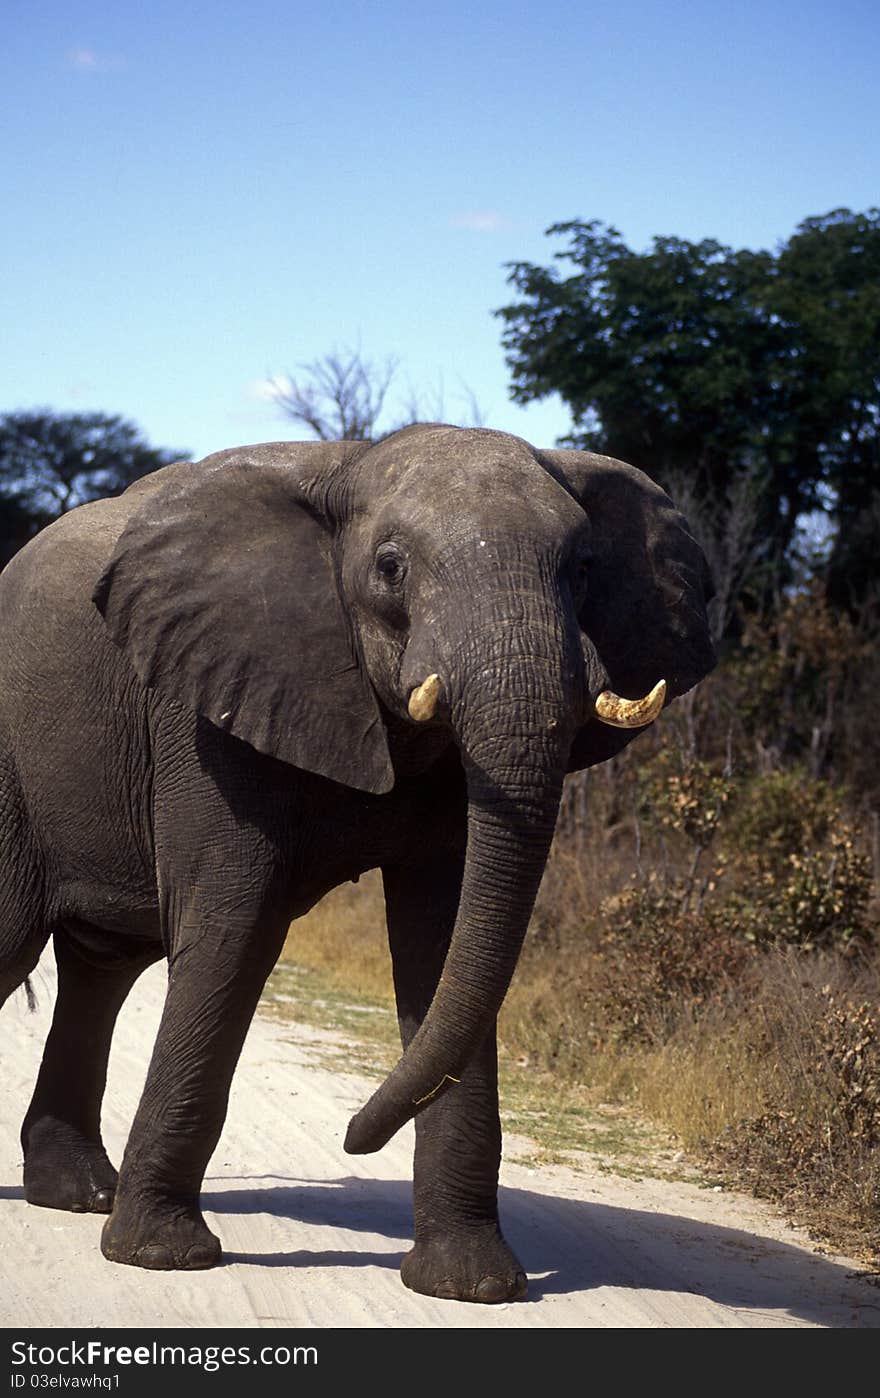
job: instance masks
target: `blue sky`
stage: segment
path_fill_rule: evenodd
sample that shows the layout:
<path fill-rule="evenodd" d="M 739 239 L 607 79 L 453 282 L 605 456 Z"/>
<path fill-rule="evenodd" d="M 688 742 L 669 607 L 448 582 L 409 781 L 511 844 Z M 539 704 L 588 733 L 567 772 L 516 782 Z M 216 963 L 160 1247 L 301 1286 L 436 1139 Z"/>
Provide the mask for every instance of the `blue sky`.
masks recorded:
<path fill-rule="evenodd" d="M 632 247 L 645 247 L 655 233 L 772 248 L 807 215 L 880 204 L 879 7 L 875 0 L 741 0 L 737 4 L 649 0 L 436 3 L 158 0 L 136 7 L 117 0 L 3 0 L 0 63 L 3 217 L 0 221 L 0 412 L 34 406 L 120 413 L 139 423 L 154 444 L 205 453 L 238 443 L 301 435 L 260 392 L 265 380 L 341 346 L 359 344 L 366 358 L 398 357 L 398 401 L 417 393 L 453 421 L 467 418 L 472 392 L 487 423 L 547 445 L 567 427 L 565 409 L 553 400 L 522 410 L 511 404 L 495 308 L 511 299 L 503 263 L 515 260 L 547 261 L 558 245 L 543 235 L 552 221 L 595 217 L 617 226 Z"/>

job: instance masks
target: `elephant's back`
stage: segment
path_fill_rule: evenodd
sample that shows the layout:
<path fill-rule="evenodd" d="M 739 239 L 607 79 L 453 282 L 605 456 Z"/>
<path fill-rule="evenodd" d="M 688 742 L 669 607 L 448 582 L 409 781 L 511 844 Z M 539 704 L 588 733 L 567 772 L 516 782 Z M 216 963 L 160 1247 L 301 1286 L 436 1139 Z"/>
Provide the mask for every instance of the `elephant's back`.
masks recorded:
<path fill-rule="evenodd" d="M 173 463 L 138 480 L 120 495 L 99 500 L 76 507 L 45 527 L 12 558 L 0 574 L 0 635 L 6 636 L 8 627 L 14 627 L 35 605 L 64 610 L 64 600 L 74 592 L 85 591 L 88 597 L 130 516 L 157 489 L 179 472 L 189 468 L 192 463 Z"/>
<path fill-rule="evenodd" d="M 10 561 L 0 577 L 0 761 L 13 771 L 26 806 L 28 821 L 61 906 L 76 905 L 70 890 L 98 888 L 105 868 L 116 868 L 121 886 L 142 889 L 150 857 L 147 839 L 150 772 L 144 691 L 133 670 L 109 637 L 92 599 L 93 588 L 133 506 L 124 496 L 79 507 L 44 529 Z"/>
<path fill-rule="evenodd" d="M 104 632 L 91 601 L 92 592 L 118 538 L 132 513 L 174 474 L 189 468 L 191 463 L 173 463 L 138 480 L 120 495 L 78 506 L 44 528 L 12 558 L 0 574 L 0 677 L 7 678 L 17 649 L 38 638 L 43 645 L 54 633 L 62 644 L 71 624 L 93 631 L 95 622 Z"/>
<path fill-rule="evenodd" d="M 115 498 L 81 506 L 46 527 L 9 562 L 0 575 L 0 729 L 18 728 L 46 704 L 60 705 L 65 686 L 76 685 L 77 671 L 114 664 L 108 653 L 112 648 L 91 598 L 92 590 L 124 524 L 127 511 Z"/>

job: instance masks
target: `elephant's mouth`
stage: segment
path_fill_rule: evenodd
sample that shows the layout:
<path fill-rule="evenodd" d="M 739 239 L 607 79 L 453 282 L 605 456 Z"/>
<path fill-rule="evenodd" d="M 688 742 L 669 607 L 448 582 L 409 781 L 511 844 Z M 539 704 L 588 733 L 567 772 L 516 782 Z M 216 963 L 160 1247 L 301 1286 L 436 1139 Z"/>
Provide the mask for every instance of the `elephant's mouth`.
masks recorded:
<path fill-rule="evenodd" d="M 601 691 L 595 702 L 595 717 L 608 726 L 625 729 L 633 729 L 643 727 L 654 721 L 664 706 L 667 688 L 665 679 L 660 679 L 645 697 L 632 700 L 623 698 L 610 690 Z M 411 691 L 408 704 L 409 716 L 416 722 L 428 722 L 433 718 L 442 694 L 442 680 L 438 674 L 433 673 Z"/>

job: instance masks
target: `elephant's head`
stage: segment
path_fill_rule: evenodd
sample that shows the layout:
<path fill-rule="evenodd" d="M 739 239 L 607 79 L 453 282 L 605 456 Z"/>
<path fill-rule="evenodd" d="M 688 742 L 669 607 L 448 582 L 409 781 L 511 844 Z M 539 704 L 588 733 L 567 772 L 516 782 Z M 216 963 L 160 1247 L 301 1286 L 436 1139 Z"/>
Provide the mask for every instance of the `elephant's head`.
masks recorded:
<path fill-rule="evenodd" d="M 430 425 L 408 428 L 377 444 L 276 444 L 224 452 L 195 465 L 168 468 L 132 488 L 132 514 L 96 591 L 96 603 L 142 679 L 262 751 L 337 782 L 380 795 L 394 787 L 397 740 L 403 732 L 410 751 L 454 741 L 460 751 L 468 792 L 468 848 L 457 920 L 441 981 L 426 1020 L 392 1073 L 350 1125 L 346 1147 L 355 1152 L 374 1150 L 456 1079 L 493 1023 L 512 975 L 552 839 L 564 774 L 610 757 L 656 716 L 663 703 L 691 688 L 714 664 L 705 609 L 709 583 L 703 555 L 666 495 L 643 474 L 617 461 L 576 451 L 540 451 L 505 433 Z"/>

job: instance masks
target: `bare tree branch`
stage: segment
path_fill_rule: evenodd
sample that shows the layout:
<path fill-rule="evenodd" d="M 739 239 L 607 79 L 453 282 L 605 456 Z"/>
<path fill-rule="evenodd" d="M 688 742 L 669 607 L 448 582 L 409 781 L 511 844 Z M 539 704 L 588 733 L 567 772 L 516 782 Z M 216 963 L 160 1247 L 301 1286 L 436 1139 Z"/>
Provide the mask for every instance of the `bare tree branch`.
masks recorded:
<path fill-rule="evenodd" d="M 751 471 L 744 470 L 735 475 L 725 500 L 713 502 L 698 494 L 690 477 L 677 475 L 668 481 L 668 489 L 677 506 L 685 515 L 708 560 L 716 591 L 709 610 L 713 637 L 717 642 L 724 635 L 734 614 L 739 596 L 746 579 L 760 557 L 765 546 L 758 529 L 761 498 L 761 483 Z"/>
<path fill-rule="evenodd" d="M 442 374 L 430 393 L 422 394 L 410 382 L 402 404 L 402 411 L 391 425 L 379 429 L 378 424 L 388 393 L 397 373 L 399 361 L 391 355 L 380 363 L 364 359 L 360 348 L 344 347 L 302 365 L 296 375 L 288 374 L 268 378 L 269 395 L 287 416 L 304 426 L 320 440 L 377 440 L 416 422 L 447 422 Z M 486 420 L 473 391 L 461 380 L 461 388 L 466 408 L 459 425 L 482 426 Z"/>
<path fill-rule="evenodd" d="M 390 356 L 381 364 L 364 359 L 359 348 L 344 347 L 301 366 L 297 377 L 290 374 L 270 379 L 270 394 L 285 414 L 308 428 L 320 440 L 363 440 L 372 438 L 390 386 L 396 374 L 398 361 Z"/>

